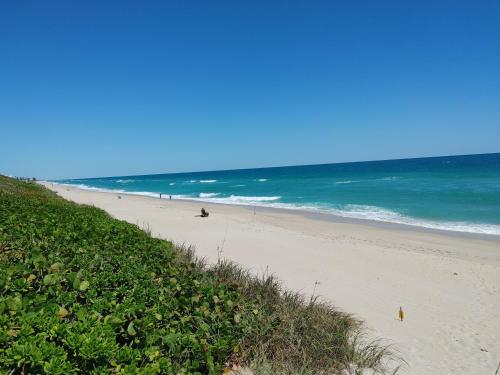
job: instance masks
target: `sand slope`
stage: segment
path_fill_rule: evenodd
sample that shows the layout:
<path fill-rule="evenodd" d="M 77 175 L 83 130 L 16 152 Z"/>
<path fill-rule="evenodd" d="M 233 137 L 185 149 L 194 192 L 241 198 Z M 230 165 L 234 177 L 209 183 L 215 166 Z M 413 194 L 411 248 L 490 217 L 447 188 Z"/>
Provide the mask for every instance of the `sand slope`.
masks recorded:
<path fill-rule="evenodd" d="M 382 337 L 395 345 L 408 363 L 400 374 L 494 374 L 500 360 L 500 240 L 478 239 L 400 228 L 384 228 L 361 223 L 350 223 L 319 220 L 291 211 L 256 209 L 256 213 L 250 208 L 181 201 L 172 201 L 120 194 L 123 199 L 117 199 L 117 194 L 97 192 L 46 184 L 62 196 L 79 203 L 88 203 L 104 209 L 115 217 L 149 228 L 155 236 L 195 246 L 198 254 L 214 262 L 220 255 L 235 261 L 257 273 L 272 272 L 282 280 L 288 288 L 308 294 L 314 292 L 338 307 L 364 320 L 374 336 Z M 205 219 L 196 216 L 202 205 L 210 211 L 210 217 Z M 397 320 L 399 306 L 403 307 L 406 317 L 403 323 Z"/>

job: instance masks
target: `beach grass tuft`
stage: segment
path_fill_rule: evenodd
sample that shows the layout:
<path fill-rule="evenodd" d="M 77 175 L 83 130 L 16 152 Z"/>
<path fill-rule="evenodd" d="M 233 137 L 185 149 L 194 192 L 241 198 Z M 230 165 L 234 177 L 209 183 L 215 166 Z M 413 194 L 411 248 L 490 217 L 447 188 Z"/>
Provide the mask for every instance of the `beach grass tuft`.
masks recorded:
<path fill-rule="evenodd" d="M 212 266 L 195 257 L 194 249 L 174 246 L 171 242 L 154 238 L 137 226 L 114 219 L 100 209 L 69 202 L 35 183 L 23 182 L 0 176 L 0 373 L 178 374 L 219 374 L 233 370 L 246 369 L 256 374 L 327 374 L 386 373 L 385 363 L 393 356 L 385 345 L 364 340 L 362 324 L 350 315 L 339 311 L 315 298 L 308 299 L 284 289 L 273 275 L 255 276 L 235 264 L 222 259 Z"/>
<path fill-rule="evenodd" d="M 369 368 L 373 373 L 384 373 L 388 371 L 385 365 L 388 361 L 401 361 L 391 349 L 377 340 L 366 339 L 361 322 L 348 314 L 337 310 L 329 304 L 319 301 L 318 296 L 307 299 L 301 294 L 284 289 L 281 283 L 272 275 L 255 276 L 231 261 L 221 260 L 208 271 L 214 272 L 222 282 L 238 284 L 242 294 L 259 305 L 266 312 L 264 320 L 260 321 L 254 332 L 249 333 L 242 341 L 243 355 L 245 359 L 257 373 L 270 374 L 328 374 L 335 373 L 358 374 Z"/>

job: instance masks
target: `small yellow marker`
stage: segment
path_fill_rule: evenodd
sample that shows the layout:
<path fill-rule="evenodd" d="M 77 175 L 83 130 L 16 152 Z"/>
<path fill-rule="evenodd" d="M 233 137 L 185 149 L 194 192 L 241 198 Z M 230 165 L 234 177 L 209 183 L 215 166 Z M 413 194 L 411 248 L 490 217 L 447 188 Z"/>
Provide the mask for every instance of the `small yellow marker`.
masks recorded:
<path fill-rule="evenodd" d="M 401 306 L 400 305 L 399 312 L 399 317 L 400 321 L 403 321 L 404 317 L 404 313 Z"/>

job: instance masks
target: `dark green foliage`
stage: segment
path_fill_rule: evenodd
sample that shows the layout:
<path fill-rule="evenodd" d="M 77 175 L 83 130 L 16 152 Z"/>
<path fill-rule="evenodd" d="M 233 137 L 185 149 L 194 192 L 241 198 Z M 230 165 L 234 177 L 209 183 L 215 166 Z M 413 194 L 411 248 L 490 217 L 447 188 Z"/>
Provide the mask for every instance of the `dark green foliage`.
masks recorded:
<path fill-rule="evenodd" d="M 154 239 L 135 226 L 113 219 L 99 209 L 69 203 L 37 185 L 0 178 L 0 369 L 21 369 L 26 373 L 68 374 L 73 373 L 135 373 L 140 369 L 140 373 L 220 373 L 227 359 L 238 350 L 238 345 L 248 328 L 259 317 L 259 309 L 248 300 L 244 301 L 236 288 L 219 282 L 215 276 L 201 270 L 199 266 L 173 248 L 170 242 Z"/>
<path fill-rule="evenodd" d="M 362 373 L 365 367 L 383 373 L 387 352 L 377 344 L 360 341 L 360 324 L 349 316 L 314 300 L 306 301 L 299 295 L 285 291 L 272 276 L 260 278 L 251 275 L 234 264 L 222 261 L 211 267 L 206 267 L 188 250 L 175 248 L 170 242 L 153 238 L 136 226 L 112 218 L 100 209 L 68 202 L 41 186 L 0 176 L 0 374 L 66 374 L 79 373 L 102 374 L 175 374 L 200 373 L 220 374 L 225 367 L 238 363 L 250 367 L 255 374 L 317 374 Z"/>

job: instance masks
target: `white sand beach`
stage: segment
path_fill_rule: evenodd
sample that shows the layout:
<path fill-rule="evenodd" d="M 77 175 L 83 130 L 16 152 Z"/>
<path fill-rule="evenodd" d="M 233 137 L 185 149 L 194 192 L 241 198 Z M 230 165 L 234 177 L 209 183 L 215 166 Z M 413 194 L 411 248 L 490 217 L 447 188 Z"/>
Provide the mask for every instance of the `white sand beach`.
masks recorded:
<path fill-rule="evenodd" d="M 194 246 L 198 255 L 213 263 L 220 256 L 230 259 L 259 274 L 271 272 L 281 279 L 286 287 L 309 295 L 313 293 L 364 321 L 372 336 L 383 338 L 387 344 L 393 344 L 408 364 L 401 369 L 400 374 L 477 374 L 494 375 L 500 360 L 500 238 L 479 238 L 413 229 L 400 226 L 383 226 L 367 223 L 324 220 L 292 211 L 245 207 L 160 199 L 138 196 L 82 190 L 78 188 L 44 183 L 63 197 L 78 203 L 92 204 L 105 210 L 115 217 L 150 229 L 153 235 L 179 243 Z M 196 217 L 203 206 L 211 213 L 208 218 Z M 398 321 L 398 310 L 401 305 L 405 315 L 404 321 Z"/>

